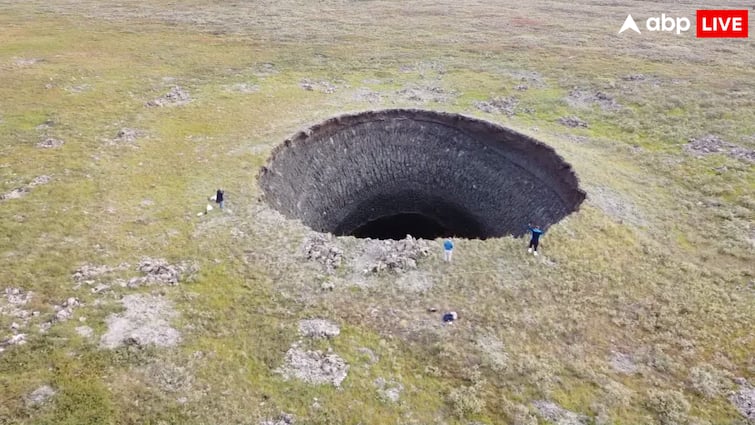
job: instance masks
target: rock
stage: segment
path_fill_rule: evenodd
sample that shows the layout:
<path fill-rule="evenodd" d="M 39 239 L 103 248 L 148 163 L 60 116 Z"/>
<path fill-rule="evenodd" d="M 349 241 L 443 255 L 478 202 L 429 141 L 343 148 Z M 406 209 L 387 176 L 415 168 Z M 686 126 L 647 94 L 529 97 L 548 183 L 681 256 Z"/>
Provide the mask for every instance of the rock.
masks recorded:
<path fill-rule="evenodd" d="M 145 134 L 142 131 L 137 129 L 124 127 L 120 129 L 117 133 L 115 138 L 110 140 L 111 142 L 118 143 L 133 143 Z"/>
<path fill-rule="evenodd" d="M 409 85 L 397 91 L 397 95 L 404 100 L 421 104 L 432 103 L 449 103 L 457 97 L 458 93 L 454 91 L 449 91 L 439 86 L 427 85 Z"/>
<path fill-rule="evenodd" d="M 428 255 L 430 251 L 429 242 L 425 240 L 420 240 L 407 235 L 406 239 L 398 240 L 366 240 L 364 253 L 357 261 L 358 266 L 363 267 L 362 270 L 365 274 L 372 273 L 378 273 L 385 270 L 399 272 L 407 271 L 416 269 L 418 260 Z"/>
<path fill-rule="evenodd" d="M 330 82 L 326 81 L 314 81 L 307 79 L 305 79 L 300 82 L 300 87 L 308 91 L 319 91 L 323 93 L 330 94 L 334 93 L 337 89 L 336 85 Z"/>
<path fill-rule="evenodd" d="M 303 320 L 299 322 L 299 333 L 303 336 L 313 338 L 331 338 L 340 335 L 340 329 L 338 325 L 328 320 L 320 319 L 309 319 L 307 320 Z"/>
<path fill-rule="evenodd" d="M 23 197 L 27 195 L 30 191 L 28 187 L 21 187 L 12 190 L 4 194 L 0 195 L 0 200 L 5 200 L 18 199 Z"/>
<path fill-rule="evenodd" d="M 53 138 L 47 138 L 42 141 L 38 142 L 36 146 L 39 148 L 46 148 L 44 149 L 53 148 L 57 148 L 61 147 L 64 143 L 64 141 L 59 139 Z"/>
<path fill-rule="evenodd" d="M 588 124 L 586 122 L 575 116 L 571 116 L 569 117 L 562 117 L 558 119 L 558 122 L 563 125 L 571 128 L 575 128 L 579 127 L 584 128 L 588 128 Z"/>
<path fill-rule="evenodd" d="M 593 105 L 598 105 L 604 110 L 609 110 L 614 111 L 622 108 L 622 106 L 609 95 L 603 92 L 580 88 L 574 88 L 569 93 L 566 99 L 570 106 L 577 107 L 589 107 Z"/>
<path fill-rule="evenodd" d="M 339 387 L 342 381 L 346 378 L 349 367 L 341 357 L 333 353 L 325 354 L 321 351 L 304 351 L 293 345 L 287 352 L 285 357 L 284 364 L 275 371 L 280 374 L 286 379 L 298 379 L 308 383 L 317 385 L 328 384 Z"/>
<path fill-rule="evenodd" d="M 21 333 L 12 336 L 3 341 L 0 342 L 0 347 L 10 346 L 13 345 L 22 345 L 26 343 L 26 336 L 28 335 Z"/>
<path fill-rule="evenodd" d="M 174 286 L 185 280 L 198 271 L 198 267 L 192 263 L 183 262 L 175 264 L 169 264 L 166 260 L 162 259 L 143 258 L 137 266 L 137 270 L 144 274 L 143 276 L 131 278 L 126 285 L 131 288 L 154 285 L 165 286 Z"/>
<path fill-rule="evenodd" d="M 50 385 L 44 385 L 34 390 L 28 397 L 26 401 L 28 406 L 36 406 L 41 405 L 45 403 L 57 393 Z"/>
<path fill-rule="evenodd" d="M 91 289 L 91 292 L 95 294 L 99 294 L 104 292 L 110 289 L 110 286 L 106 284 L 98 284 L 98 285 Z"/>
<path fill-rule="evenodd" d="M 42 175 L 34 178 L 28 185 L 30 187 L 34 187 L 40 185 L 48 184 L 52 179 L 50 176 L 46 175 Z"/>

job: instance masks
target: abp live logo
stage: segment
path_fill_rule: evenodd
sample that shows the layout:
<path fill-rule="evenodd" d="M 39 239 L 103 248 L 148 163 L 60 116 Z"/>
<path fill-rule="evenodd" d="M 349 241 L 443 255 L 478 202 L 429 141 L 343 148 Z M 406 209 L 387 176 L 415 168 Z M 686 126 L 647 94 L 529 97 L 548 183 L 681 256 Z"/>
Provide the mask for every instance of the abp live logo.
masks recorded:
<path fill-rule="evenodd" d="M 747 38 L 749 26 L 748 19 L 748 10 L 697 10 L 697 38 Z"/>
<path fill-rule="evenodd" d="M 697 10 L 696 19 L 696 37 L 701 38 L 747 38 L 749 34 L 748 10 Z M 678 35 L 687 32 L 690 28 L 690 20 L 685 17 L 673 17 L 662 14 L 658 17 L 649 17 L 645 23 L 646 30 L 652 32 L 674 32 Z M 628 15 L 618 34 L 620 34 L 627 30 L 631 30 L 640 34 L 642 33 L 631 15 Z"/>

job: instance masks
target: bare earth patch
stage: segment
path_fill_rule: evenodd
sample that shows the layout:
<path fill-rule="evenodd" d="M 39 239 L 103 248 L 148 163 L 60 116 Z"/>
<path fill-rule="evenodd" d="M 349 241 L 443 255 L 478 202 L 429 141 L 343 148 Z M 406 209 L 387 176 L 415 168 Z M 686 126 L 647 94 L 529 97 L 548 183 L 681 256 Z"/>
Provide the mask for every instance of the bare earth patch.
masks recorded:
<path fill-rule="evenodd" d="M 148 107 L 182 106 L 189 103 L 192 99 L 188 92 L 179 86 L 174 86 L 169 92 L 162 96 L 153 100 L 149 101 L 145 104 Z"/>
<path fill-rule="evenodd" d="M 547 401 L 540 400 L 533 402 L 533 405 L 537 410 L 541 417 L 557 425 L 582 425 L 587 424 L 589 419 L 585 416 L 576 413 L 563 408 L 555 403 Z"/>
<path fill-rule="evenodd" d="M 747 383 L 744 379 L 740 379 L 740 389 L 732 394 L 729 399 L 741 414 L 750 421 L 755 422 L 755 388 Z"/>
<path fill-rule="evenodd" d="M 433 103 L 451 103 L 458 95 L 457 91 L 447 90 L 441 87 L 434 85 L 409 85 L 397 91 L 396 93 L 400 99 L 420 104 Z"/>
<path fill-rule="evenodd" d="M 28 396 L 25 403 L 29 406 L 37 406 L 45 404 L 49 400 L 57 394 L 57 393 L 51 386 L 47 385 L 43 385 L 32 392 Z"/>
<path fill-rule="evenodd" d="M 303 336 L 313 338 L 329 338 L 337 336 L 340 334 L 340 329 L 337 324 L 325 319 L 307 319 L 299 322 L 299 333 Z"/>
<path fill-rule="evenodd" d="M 285 357 L 284 364 L 275 371 L 280 374 L 286 379 L 298 379 L 311 384 L 321 385 L 322 384 L 329 384 L 339 387 L 342 381 L 346 378 L 349 367 L 341 357 L 333 353 L 326 354 L 319 350 L 313 351 L 311 350 L 305 351 L 296 346 L 292 346 L 287 352 Z"/>
<path fill-rule="evenodd" d="M 181 340 L 180 333 L 169 325 L 170 320 L 178 316 L 169 301 L 161 297 L 141 294 L 132 294 L 124 297 L 121 302 L 127 308 L 125 312 L 110 315 L 107 319 L 108 331 L 101 337 L 101 347 L 110 349 L 127 344 L 147 345 L 152 344 L 163 347 L 174 346 Z"/>
<path fill-rule="evenodd" d="M 42 175 L 37 177 L 36 177 L 26 185 L 12 190 L 4 194 L 0 195 L 0 200 L 5 200 L 18 199 L 26 195 L 31 192 L 31 189 L 37 186 L 47 184 L 52 181 L 51 177 L 47 175 Z"/>
<path fill-rule="evenodd" d="M 558 122 L 563 125 L 570 128 L 588 128 L 588 123 L 584 121 L 578 117 L 574 116 L 570 116 L 568 117 L 562 117 L 558 119 Z"/>
<path fill-rule="evenodd" d="M 582 108 L 596 105 L 600 106 L 603 110 L 610 111 L 614 111 L 622 108 L 622 106 L 618 103 L 609 95 L 603 92 L 580 88 L 574 88 L 569 93 L 566 99 L 568 104 L 573 107 Z"/>
<path fill-rule="evenodd" d="M 54 138 L 47 138 L 35 144 L 39 148 L 47 149 L 56 148 L 62 147 L 65 142 L 63 140 Z"/>

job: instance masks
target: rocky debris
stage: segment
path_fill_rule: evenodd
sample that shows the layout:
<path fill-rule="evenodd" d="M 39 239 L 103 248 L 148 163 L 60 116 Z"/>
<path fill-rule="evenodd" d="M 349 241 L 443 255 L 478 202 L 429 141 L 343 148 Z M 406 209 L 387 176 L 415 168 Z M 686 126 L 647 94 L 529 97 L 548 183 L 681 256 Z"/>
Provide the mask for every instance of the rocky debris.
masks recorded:
<path fill-rule="evenodd" d="M 41 405 L 45 403 L 54 396 L 58 393 L 49 385 L 43 385 L 36 389 L 31 393 L 27 396 L 26 402 L 27 406 L 36 406 Z"/>
<path fill-rule="evenodd" d="M 55 320 L 61 322 L 69 320 L 73 315 L 74 310 L 81 305 L 80 301 L 77 298 L 71 297 L 59 306 L 54 307 L 56 311 Z"/>
<path fill-rule="evenodd" d="M 336 85 L 330 82 L 326 81 L 314 81 L 307 79 L 305 79 L 300 82 L 300 87 L 308 91 L 318 91 L 323 93 L 330 94 L 334 93 L 337 89 Z"/>
<path fill-rule="evenodd" d="M 26 334 L 22 333 L 18 333 L 13 335 L 5 340 L 0 341 L 0 354 L 9 346 L 26 344 Z"/>
<path fill-rule="evenodd" d="M 94 331 L 91 327 L 87 326 L 79 326 L 75 328 L 76 333 L 80 336 L 86 338 L 92 338 L 94 335 Z"/>
<path fill-rule="evenodd" d="M 504 114 L 508 116 L 512 116 L 514 115 L 519 102 L 517 98 L 513 97 L 496 97 L 486 101 L 474 101 L 474 107 L 487 113 L 493 113 Z"/>
<path fill-rule="evenodd" d="M 72 278 L 75 282 L 80 283 L 92 284 L 96 282 L 98 278 L 119 271 L 125 270 L 131 267 L 128 263 L 121 263 L 120 265 L 113 267 L 105 265 L 99 265 L 85 264 L 81 266 L 72 273 Z"/>
<path fill-rule="evenodd" d="M 749 421 L 755 422 L 755 388 L 751 385 L 743 378 L 739 378 L 734 381 L 741 386 L 739 390 L 731 393 L 729 399 L 739 412 Z"/>
<path fill-rule="evenodd" d="M 277 418 L 273 419 L 268 419 L 260 422 L 260 425 L 293 425 L 295 422 L 295 417 L 291 414 L 285 413 L 281 413 Z"/>
<path fill-rule="evenodd" d="M 36 147 L 48 149 L 49 148 L 58 148 L 62 146 L 65 142 L 63 140 L 49 137 L 41 141 L 36 144 Z"/>
<path fill-rule="evenodd" d="M 28 187 L 21 187 L 12 190 L 2 195 L 0 195 L 0 200 L 7 200 L 18 199 L 22 197 L 27 195 L 30 191 Z"/>
<path fill-rule="evenodd" d="M 540 400 L 533 402 L 533 405 L 537 410 L 541 417 L 557 425 L 585 425 L 589 423 L 589 418 L 585 416 L 569 411 L 554 403 L 549 401 Z"/>
<path fill-rule="evenodd" d="M 299 333 L 303 336 L 311 338 L 329 338 L 337 336 L 340 334 L 340 329 L 338 325 L 328 320 L 322 319 L 308 319 L 299 321 Z"/>
<path fill-rule="evenodd" d="M 616 110 L 621 109 L 621 105 L 616 102 L 612 97 L 604 92 L 578 88 L 574 88 L 569 93 L 567 97 L 567 102 L 574 107 L 580 107 L 598 105 L 604 110 Z"/>
<path fill-rule="evenodd" d="M 438 86 L 431 86 L 409 85 L 397 91 L 396 95 L 405 100 L 421 104 L 432 103 L 449 103 L 457 97 L 457 92 L 446 90 Z"/>
<path fill-rule="evenodd" d="M 400 400 L 400 395 L 404 388 L 402 384 L 392 381 L 386 381 L 384 378 L 380 377 L 373 382 L 378 391 L 379 396 L 384 400 L 396 403 Z"/>
<path fill-rule="evenodd" d="M 53 178 L 47 175 L 42 175 L 36 177 L 26 185 L 18 188 L 14 189 L 6 194 L 0 195 L 0 200 L 4 200 L 17 199 L 22 197 L 30 193 L 31 189 L 37 186 L 48 184 Z"/>
<path fill-rule="evenodd" d="M 177 316 L 170 302 L 162 297 L 140 294 L 132 294 L 124 297 L 121 301 L 126 310 L 122 313 L 112 314 L 106 319 L 108 330 L 101 338 L 100 346 L 110 349 L 123 345 L 138 345 L 142 346 L 152 344 L 163 347 L 174 346 L 181 340 L 180 333 L 169 325 L 169 321 Z"/>
<path fill-rule="evenodd" d="M 343 251 L 335 245 L 332 237 L 328 234 L 320 234 L 318 233 L 306 238 L 303 244 L 302 249 L 307 260 L 318 262 L 324 266 L 326 270 L 331 272 L 341 266 Z"/>
<path fill-rule="evenodd" d="M 529 89 L 529 87 L 528 86 L 524 84 L 521 84 L 514 87 L 514 89 L 518 91 L 525 91 Z"/>
<path fill-rule="evenodd" d="M 368 88 L 363 87 L 358 89 L 357 89 L 353 96 L 354 100 L 374 104 L 382 102 L 382 97 L 380 93 L 372 90 Z"/>
<path fill-rule="evenodd" d="M 170 91 L 161 97 L 155 99 L 147 102 L 145 105 L 149 107 L 181 106 L 190 103 L 192 99 L 188 92 L 179 86 L 174 86 Z"/>
<path fill-rule="evenodd" d="M 349 367 L 341 357 L 334 353 L 326 354 L 321 351 L 303 350 L 294 345 L 287 351 L 283 365 L 275 370 L 287 380 L 292 378 L 301 380 L 308 383 L 317 385 L 330 384 L 339 387 L 342 381 L 346 378 Z"/>
<path fill-rule="evenodd" d="M 26 292 L 20 288 L 9 287 L 4 290 L 4 298 L 0 298 L 0 314 L 17 320 L 21 323 L 13 322 L 11 326 L 12 331 L 16 331 L 25 326 L 34 314 L 22 308 L 25 305 L 32 299 L 32 292 Z"/>
<path fill-rule="evenodd" d="M 95 286 L 95 287 L 91 289 L 91 292 L 95 294 L 99 294 L 109 290 L 112 286 L 102 283 Z"/>
<path fill-rule="evenodd" d="M 691 138 L 688 143 L 684 146 L 684 150 L 689 153 L 698 156 L 702 156 L 717 153 L 722 153 L 734 158 L 749 162 L 755 162 L 755 150 L 747 149 L 742 147 L 725 141 L 714 135 L 708 135 L 697 138 Z"/>
<path fill-rule="evenodd" d="M 144 275 L 129 279 L 126 285 L 131 288 L 156 285 L 165 286 L 174 286 L 185 280 L 197 272 L 198 268 L 195 264 L 184 262 L 175 264 L 171 264 L 163 259 L 144 258 L 138 263 L 137 270 Z"/>
<path fill-rule="evenodd" d="M 378 273 L 385 270 L 400 272 L 416 269 L 418 260 L 423 257 L 429 255 L 430 249 L 428 242 L 424 240 L 419 240 L 408 235 L 404 240 L 366 240 L 366 244 L 363 256 L 357 262 L 358 265 L 365 265 L 362 270 L 365 274 L 372 273 Z"/>
<path fill-rule="evenodd" d="M 575 128 L 579 127 L 584 128 L 588 128 L 588 123 L 575 116 L 570 116 L 568 117 L 562 117 L 558 119 L 558 122 L 566 127 Z"/>
<path fill-rule="evenodd" d="M 246 94 L 256 93 L 260 91 L 260 87 L 258 85 L 246 83 L 238 83 L 234 84 L 225 86 L 225 91 Z"/>
<path fill-rule="evenodd" d="M 638 372 L 638 368 L 631 356 L 618 352 L 613 352 L 610 360 L 610 364 L 613 370 L 619 373 L 626 374 L 633 374 Z"/>

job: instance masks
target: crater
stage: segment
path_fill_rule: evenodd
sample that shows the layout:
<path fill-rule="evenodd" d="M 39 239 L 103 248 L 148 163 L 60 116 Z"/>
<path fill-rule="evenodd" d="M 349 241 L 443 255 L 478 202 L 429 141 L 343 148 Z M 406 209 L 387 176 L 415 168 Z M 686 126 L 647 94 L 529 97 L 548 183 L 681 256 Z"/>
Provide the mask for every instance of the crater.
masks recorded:
<path fill-rule="evenodd" d="M 265 201 L 288 218 L 297 219 L 316 231 L 374 239 L 404 239 L 408 233 L 416 238 L 460 237 L 484 239 L 509 235 L 520 236 L 526 232 L 528 222 L 547 228 L 578 209 L 585 197 L 572 167 L 549 146 L 530 137 L 490 122 L 458 114 L 412 109 L 390 109 L 337 116 L 298 133 L 274 149 L 266 165 L 261 169 L 258 179 Z"/>

